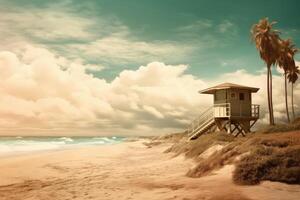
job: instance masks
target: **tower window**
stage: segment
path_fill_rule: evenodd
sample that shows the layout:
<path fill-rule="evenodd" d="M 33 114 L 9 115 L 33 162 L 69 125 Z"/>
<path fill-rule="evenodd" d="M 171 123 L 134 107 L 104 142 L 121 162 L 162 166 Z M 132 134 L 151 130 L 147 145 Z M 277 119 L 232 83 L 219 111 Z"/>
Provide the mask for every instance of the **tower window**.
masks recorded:
<path fill-rule="evenodd" d="M 231 100 L 232 99 L 236 99 L 236 93 L 232 92 L 230 95 Z"/>
<path fill-rule="evenodd" d="M 239 100 L 244 100 L 245 98 L 244 93 L 239 93 Z"/>

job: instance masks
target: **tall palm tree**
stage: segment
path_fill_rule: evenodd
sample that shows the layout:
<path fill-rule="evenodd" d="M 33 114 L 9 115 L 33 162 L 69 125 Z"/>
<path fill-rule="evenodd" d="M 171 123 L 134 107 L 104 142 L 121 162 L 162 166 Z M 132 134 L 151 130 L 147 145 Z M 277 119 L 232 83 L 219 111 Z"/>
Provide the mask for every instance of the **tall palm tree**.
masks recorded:
<path fill-rule="evenodd" d="M 288 107 L 287 90 L 287 73 L 295 67 L 295 65 L 294 56 L 297 51 L 294 44 L 291 43 L 293 42 L 289 39 L 285 40 L 281 40 L 279 41 L 280 45 L 280 48 L 278 60 L 277 60 L 279 67 L 283 69 L 284 71 L 285 90 L 285 99 L 287 118 L 288 122 L 290 122 L 290 119 Z"/>
<path fill-rule="evenodd" d="M 272 100 L 272 71 L 271 67 L 276 63 L 278 57 L 279 51 L 278 53 L 279 45 L 279 32 L 275 30 L 272 29 L 272 26 L 276 23 L 274 22 L 269 23 L 268 18 L 260 19 L 258 23 L 253 25 L 251 30 L 252 40 L 256 45 L 256 47 L 260 54 L 261 59 L 266 63 L 267 67 L 267 89 L 268 97 L 269 117 L 269 121 L 271 125 L 274 125 L 273 103 Z"/>
<path fill-rule="evenodd" d="M 299 67 L 294 65 L 294 67 L 293 67 L 289 70 L 287 75 L 288 79 L 291 84 L 291 100 L 292 108 L 293 120 L 295 120 L 294 104 L 293 97 L 293 91 L 294 85 L 296 82 L 300 73 Z"/>

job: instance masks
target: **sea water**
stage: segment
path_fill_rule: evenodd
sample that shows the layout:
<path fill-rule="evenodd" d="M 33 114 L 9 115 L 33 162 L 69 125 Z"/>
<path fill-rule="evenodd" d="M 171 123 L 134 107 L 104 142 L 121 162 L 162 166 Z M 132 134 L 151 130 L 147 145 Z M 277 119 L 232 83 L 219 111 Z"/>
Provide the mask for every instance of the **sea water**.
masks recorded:
<path fill-rule="evenodd" d="M 125 139 L 122 137 L 116 137 L 111 137 L 0 137 L 0 156 L 3 155 L 16 154 L 30 152 L 48 150 L 55 150 L 67 148 L 73 148 L 85 146 L 92 146 L 101 145 L 116 144 L 121 142 Z"/>

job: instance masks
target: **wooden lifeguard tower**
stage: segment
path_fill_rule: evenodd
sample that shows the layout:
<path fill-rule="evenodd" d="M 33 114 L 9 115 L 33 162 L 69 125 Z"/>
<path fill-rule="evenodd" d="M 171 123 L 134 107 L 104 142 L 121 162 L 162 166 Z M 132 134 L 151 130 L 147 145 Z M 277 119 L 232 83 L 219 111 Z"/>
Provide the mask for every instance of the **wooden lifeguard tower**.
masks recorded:
<path fill-rule="evenodd" d="M 244 137 L 246 133 L 250 132 L 250 130 L 259 118 L 259 105 L 252 104 L 252 93 L 256 93 L 260 88 L 249 87 L 230 83 L 224 83 L 198 92 L 204 94 L 212 94 L 214 97 L 214 102 L 213 106 L 207 109 L 196 119 L 191 123 L 187 130 L 188 135 L 190 139 L 196 139 L 203 134 L 209 132 L 218 130 L 221 131 L 225 130 L 230 134 L 237 136 L 241 133 Z"/>

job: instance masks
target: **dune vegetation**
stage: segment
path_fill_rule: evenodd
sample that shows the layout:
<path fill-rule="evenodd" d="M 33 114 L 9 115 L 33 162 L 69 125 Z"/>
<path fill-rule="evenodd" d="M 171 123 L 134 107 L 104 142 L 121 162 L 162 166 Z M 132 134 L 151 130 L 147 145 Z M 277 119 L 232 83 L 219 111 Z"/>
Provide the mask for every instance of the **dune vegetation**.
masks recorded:
<path fill-rule="evenodd" d="M 278 134 L 270 135 L 263 137 L 250 140 L 251 146 L 250 144 L 251 149 L 248 149 L 249 154 L 241 158 L 239 162 L 237 162 L 235 172 L 234 170 L 233 179 L 237 184 L 256 184 L 263 180 L 277 181 L 282 182 L 293 184 L 300 184 L 300 139 L 299 132 L 291 132 L 284 134 Z"/>
<path fill-rule="evenodd" d="M 197 163 L 195 167 L 189 170 L 186 175 L 190 177 L 199 177 L 208 175 L 228 164 L 234 164 L 235 168 L 232 179 L 236 184 L 249 185 L 257 184 L 265 180 L 275 181 L 293 184 L 300 184 L 300 119 L 294 121 L 294 123 L 265 127 L 257 132 L 248 134 L 247 137 L 234 137 L 223 132 L 210 133 L 202 136 L 196 140 L 189 141 L 185 133 L 180 133 L 154 138 L 152 144 L 155 145 L 161 142 L 168 142 L 173 143 L 164 153 L 173 153 L 174 156 L 183 155 L 187 158 L 194 159 Z"/>

